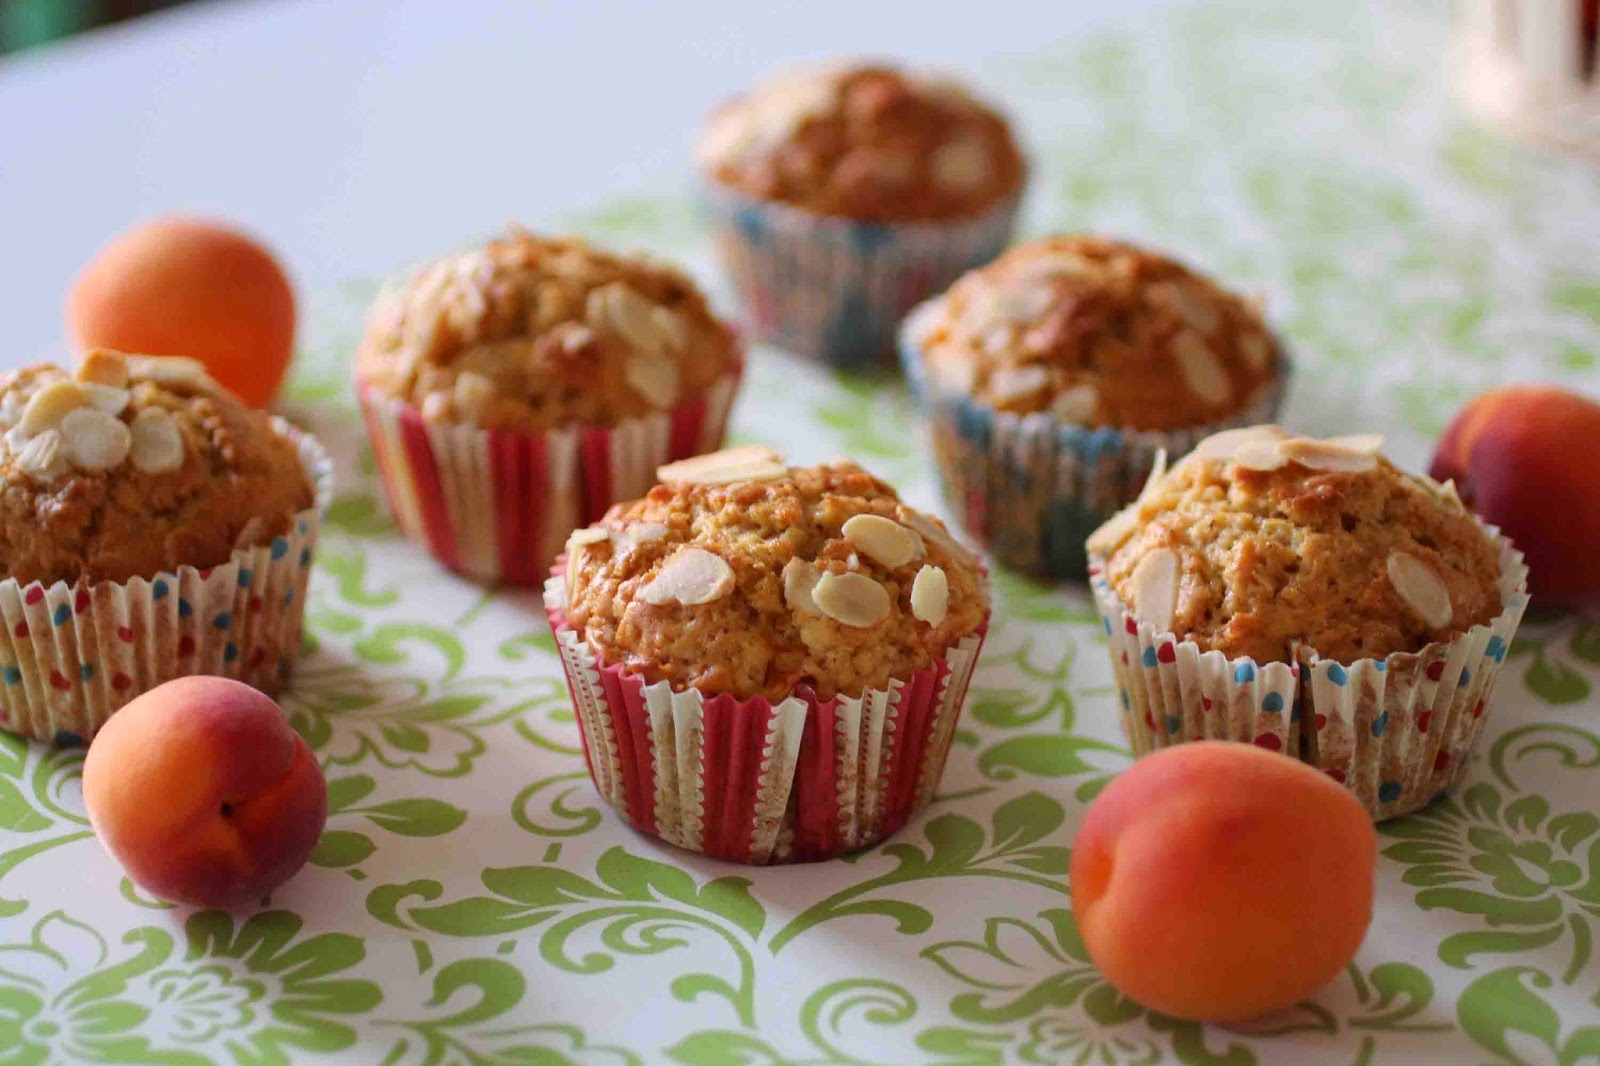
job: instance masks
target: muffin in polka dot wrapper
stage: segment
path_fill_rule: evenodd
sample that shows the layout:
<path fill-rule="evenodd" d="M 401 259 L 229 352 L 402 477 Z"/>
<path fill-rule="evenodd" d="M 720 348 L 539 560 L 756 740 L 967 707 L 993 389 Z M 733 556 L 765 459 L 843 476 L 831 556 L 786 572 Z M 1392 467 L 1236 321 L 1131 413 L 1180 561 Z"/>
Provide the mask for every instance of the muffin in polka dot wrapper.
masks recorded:
<path fill-rule="evenodd" d="M 702 201 L 720 258 L 741 300 L 751 333 L 802 356 L 839 367 L 863 370 L 893 363 L 897 325 L 908 310 L 967 270 L 994 258 L 1011 238 L 1027 168 L 1005 118 L 954 80 L 880 65 L 836 64 L 790 70 L 767 80 L 714 111 L 697 145 Z"/>
<path fill-rule="evenodd" d="M 1309 762 L 1349 789 L 1378 820 L 1419 810 L 1456 783 L 1482 735 L 1493 687 L 1527 604 L 1527 566 L 1510 540 L 1466 511 L 1451 485 L 1401 471 L 1380 455 L 1381 437 L 1363 435 L 1322 440 L 1294 437 L 1274 425 L 1225 431 L 1205 440 L 1171 471 L 1157 470 L 1139 498 L 1096 531 L 1089 541 L 1091 586 L 1104 624 L 1119 690 L 1122 726 L 1136 754 L 1202 737 L 1247 742 Z"/>
<path fill-rule="evenodd" d="M 1179 456 L 1212 431 L 1274 418 L 1288 378 L 1288 358 L 1250 302 L 1225 291 L 1180 263 L 1126 244 L 1092 237 L 1053 237 L 1020 244 L 915 310 L 901 330 L 901 355 L 910 383 L 928 419 L 934 457 L 949 506 L 971 535 L 983 541 L 1003 565 L 1046 579 L 1083 579 L 1086 564 L 1084 540 L 1092 530 L 1135 496 L 1160 452 Z"/>
<path fill-rule="evenodd" d="M 0 475 L 6 484 L 0 526 L 6 572 L 0 586 L 0 728 L 44 741 L 87 742 L 115 711 L 139 694 L 175 677 L 204 673 L 234 678 L 275 696 L 289 678 L 300 648 L 306 592 L 323 509 L 332 495 L 332 464 L 318 442 L 286 422 L 247 408 L 189 359 L 131 356 L 99 349 L 89 354 L 73 376 L 50 365 L 31 367 L 0 377 Z"/>
<path fill-rule="evenodd" d="M 569 682 L 590 772 L 598 790 L 634 828 L 677 845 L 733 861 L 760 864 L 822 860 L 868 846 L 895 832 L 931 799 L 943 769 L 966 690 L 987 628 L 990 595 L 981 565 L 935 520 L 905 506 L 888 486 L 846 460 L 814 468 L 788 468 L 775 453 L 754 445 L 671 464 L 645 499 L 612 508 L 601 522 L 574 532 L 545 589 L 545 605 Z"/>
<path fill-rule="evenodd" d="M 355 373 L 357 391 L 390 508 L 403 532 L 449 568 L 480 580 L 538 586 L 570 530 L 601 515 L 610 504 L 648 490 L 656 465 L 719 447 L 743 367 L 741 347 L 686 274 L 653 258 L 614 256 L 576 240 L 541 237 L 515 230 L 485 246 L 426 265 L 378 297 L 358 351 Z"/>

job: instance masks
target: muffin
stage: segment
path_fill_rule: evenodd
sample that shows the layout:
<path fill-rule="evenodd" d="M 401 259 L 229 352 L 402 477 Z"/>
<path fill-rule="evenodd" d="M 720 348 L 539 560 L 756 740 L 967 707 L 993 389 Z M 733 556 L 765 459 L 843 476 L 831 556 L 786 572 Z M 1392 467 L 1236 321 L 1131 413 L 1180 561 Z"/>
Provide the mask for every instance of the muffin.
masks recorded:
<path fill-rule="evenodd" d="M 1251 302 L 1229 293 L 1177 261 L 1121 242 L 1083 236 L 1046 238 L 1018 245 L 917 309 L 902 329 L 901 359 L 930 422 L 933 450 L 947 500 L 972 535 L 984 541 L 1002 564 L 1038 577 L 1082 579 L 1085 567 L 1084 539 L 1094 528 L 1134 497 L 1160 451 L 1179 456 L 1208 434 L 1228 425 L 1260 422 L 1277 412 L 1287 372 L 1287 357 Z"/>
<path fill-rule="evenodd" d="M 1456 782 L 1479 738 L 1494 681 L 1528 601 L 1527 567 L 1510 541 L 1466 512 L 1452 485 L 1403 472 L 1379 454 L 1381 437 L 1361 436 L 1316 440 L 1291 436 L 1276 426 L 1256 426 L 1210 436 L 1170 472 L 1156 474 L 1137 501 L 1108 521 L 1089 541 L 1091 582 L 1109 640 L 1127 736 L 1137 754 L 1184 740 L 1216 738 L 1250 742 L 1303 759 L 1347 786 L 1379 820 L 1419 809 Z"/>
<path fill-rule="evenodd" d="M 571 687 L 592 777 L 599 791 L 635 828 L 691 850 L 748 863 L 814 861 L 866 846 L 896 831 L 931 798 L 945 762 L 964 694 L 987 627 L 990 593 L 980 563 L 935 520 L 902 504 L 891 488 L 849 461 L 792 469 L 766 448 L 747 446 L 669 465 L 645 498 L 613 507 L 600 523 L 575 531 L 545 590 L 545 602 Z"/>
<path fill-rule="evenodd" d="M 839 366 L 861 368 L 893 361 L 895 328 L 905 311 L 967 270 L 996 256 L 1009 240 L 1028 169 L 1005 118 L 956 82 L 876 64 L 836 64 L 788 71 L 715 110 L 696 145 L 704 200 L 719 250 L 756 335 L 806 356 Z"/>
<path fill-rule="evenodd" d="M 659 260 L 613 256 L 574 239 L 546 238 L 515 230 L 485 246 L 425 266 L 377 298 L 355 360 L 357 390 L 392 511 L 403 531 L 451 569 L 481 579 L 524 585 L 541 583 L 568 531 L 600 516 L 611 503 L 640 495 L 651 485 L 656 465 L 718 447 L 743 365 L 739 344 L 688 276 Z"/>
<path fill-rule="evenodd" d="M 210 674 L 236 678 L 273 695 L 280 690 L 298 654 L 306 588 L 322 507 L 331 493 L 331 465 L 318 444 L 286 423 L 249 408 L 209 378 L 199 362 L 182 358 L 130 356 L 102 349 L 88 353 L 75 375 L 45 364 L 0 375 L 0 554 L 5 570 L 0 582 L 0 728 L 42 740 L 87 741 L 126 701 L 176 676 Z"/>

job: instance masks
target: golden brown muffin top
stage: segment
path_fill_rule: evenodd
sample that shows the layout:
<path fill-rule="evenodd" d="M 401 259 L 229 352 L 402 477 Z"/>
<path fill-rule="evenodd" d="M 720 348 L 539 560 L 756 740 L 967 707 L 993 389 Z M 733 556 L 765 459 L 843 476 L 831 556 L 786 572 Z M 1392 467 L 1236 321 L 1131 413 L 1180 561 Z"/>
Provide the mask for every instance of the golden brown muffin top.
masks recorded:
<path fill-rule="evenodd" d="M 1294 661 L 1297 649 L 1343 663 L 1421 649 L 1491 620 L 1502 610 L 1497 546 L 1462 505 L 1453 487 L 1403 472 L 1377 453 L 1382 438 L 1368 436 L 1313 440 L 1292 437 L 1274 425 L 1222 432 L 1205 440 L 1173 470 L 1153 480 L 1143 495 L 1089 538 L 1090 551 L 1104 559 L 1104 578 L 1141 621 L 1231 657 L 1250 656 L 1258 662 Z"/>
<path fill-rule="evenodd" d="M 293 443 L 272 428 L 268 415 L 248 407 L 208 377 L 199 362 L 185 358 L 128 356 L 102 349 L 88 353 L 75 376 L 51 365 L 34 365 L 0 376 L 0 485 L 0 555 L 6 576 L 27 583 L 123 581 L 189 565 L 203 568 L 225 563 L 236 547 L 259 545 L 286 531 L 294 514 L 313 505 L 313 488 Z"/>
<path fill-rule="evenodd" d="M 810 468 L 788 468 L 768 449 L 747 446 L 672 464 L 659 471 L 663 481 L 641 500 L 614 506 L 599 524 L 576 531 L 568 542 L 567 619 L 601 658 L 654 682 L 777 700 L 804 683 L 825 700 L 837 693 L 853 696 L 930 665 L 945 649 L 978 630 L 988 611 L 988 589 L 975 556 L 954 541 L 940 521 L 905 506 L 890 487 L 847 460 Z"/>
<path fill-rule="evenodd" d="M 1018 244 L 994 261 L 963 276 L 946 293 L 923 304 L 907 319 L 906 335 L 940 385 L 970 395 L 998 409 L 1023 414 L 1046 411 L 1067 422 L 1135 429 L 1166 429 L 1202 425 L 1238 414 L 1280 373 L 1281 353 L 1255 307 L 1176 261 L 1125 243 L 1089 236 L 1059 236 Z"/>
<path fill-rule="evenodd" d="M 1027 168 L 1005 119 L 954 81 L 918 76 L 889 66 L 836 64 L 789 71 L 770 79 L 715 110 L 697 145 L 697 160 L 714 181 L 760 199 L 783 202 L 817 214 L 867 221 L 953 220 L 976 216 L 1020 192 Z"/>
<path fill-rule="evenodd" d="M 356 374 L 369 387 L 419 408 L 425 420 L 491 428 L 540 430 L 575 424 L 608 425 L 664 410 L 695 396 L 734 367 L 740 358 L 735 336 L 712 312 L 697 286 L 678 269 L 654 259 L 611 255 L 575 239 L 541 237 L 517 229 L 485 246 L 428 264 L 377 298 L 357 353 Z"/>

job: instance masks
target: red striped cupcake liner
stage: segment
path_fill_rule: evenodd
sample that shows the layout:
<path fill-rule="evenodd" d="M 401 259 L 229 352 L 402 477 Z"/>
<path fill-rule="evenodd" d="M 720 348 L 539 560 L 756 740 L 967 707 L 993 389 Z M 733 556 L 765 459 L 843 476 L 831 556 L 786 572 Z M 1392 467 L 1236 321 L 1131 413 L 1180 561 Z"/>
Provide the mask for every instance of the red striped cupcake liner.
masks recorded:
<path fill-rule="evenodd" d="M 287 529 L 264 544 L 235 549 L 227 561 L 207 569 L 187 566 L 122 582 L 31 584 L 0 580 L 0 729 L 41 740 L 67 744 L 89 741 L 110 716 L 132 699 L 169 680 L 193 674 L 231 677 L 274 696 L 283 688 L 299 655 L 308 583 L 323 512 L 332 498 L 332 461 L 314 437 L 275 417 L 272 428 L 293 443 L 314 490 L 314 505 L 292 516 Z"/>
<path fill-rule="evenodd" d="M 779 701 L 673 690 L 668 682 L 650 683 L 602 660 L 565 618 L 565 558 L 558 560 L 544 591 L 545 607 L 569 684 L 589 772 L 598 791 L 634 829 L 684 848 L 731 861 L 756 865 L 822 861 L 875 844 L 898 831 L 931 800 L 946 762 L 959 714 L 987 629 L 987 617 L 978 631 L 945 650 L 932 665 L 857 696 L 823 699 L 801 686 Z"/>
<path fill-rule="evenodd" d="M 737 365 L 700 396 L 666 411 L 608 426 L 574 426 L 542 432 L 508 431 L 425 421 L 416 407 L 387 396 L 357 379 L 357 391 L 390 509 L 406 537 L 428 549 L 447 568 L 477 579 L 523 586 L 539 586 L 572 529 L 599 519 L 611 504 L 644 495 L 655 482 L 656 467 L 720 447 L 743 365 Z"/>

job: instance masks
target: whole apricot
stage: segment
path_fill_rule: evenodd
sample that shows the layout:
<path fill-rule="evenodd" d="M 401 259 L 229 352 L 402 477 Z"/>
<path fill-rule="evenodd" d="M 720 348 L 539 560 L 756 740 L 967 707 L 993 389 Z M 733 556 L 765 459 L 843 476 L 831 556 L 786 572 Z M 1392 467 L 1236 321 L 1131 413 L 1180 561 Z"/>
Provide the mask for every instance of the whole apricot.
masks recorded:
<path fill-rule="evenodd" d="M 240 682 L 219 677 L 193 676 L 170 681 L 136 698 L 112 715 L 93 740 L 84 763 L 82 785 L 90 822 L 102 843 L 136 883 L 162 899 L 202 906 L 236 906 L 256 902 L 302 868 L 320 836 L 326 819 L 327 791 L 324 776 L 306 743 L 290 727 L 282 710 L 267 696 Z"/>
<path fill-rule="evenodd" d="M 1570 391 L 1547 385 L 1514 385 L 1488 391 L 1468 403 L 1443 432 L 1429 472 L 1437 480 L 1453 479 L 1464 503 L 1508 535 L 1524 553 L 1529 567 L 1529 590 L 1535 602 L 1547 606 L 1579 606 L 1600 599 L 1600 467 L 1595 455 L 1600 446 L 1600 404 Z"/>
<path fill-rule="evenodd" d="M 1291 1005 L 1320 989 L 1353 959 L 1371 919 L 1377 841 L 1369 816 L 1352 795 L 1316 769 L 1250 744 L 1201 740 L 1163 749 L 1140 760 L 1111 783 L 1091 805 L 1074 846 L 1070 869 L 1074 916 L 1085 945 L 1101 973 L 1125 995 L 1153 1010 L 1186 1019 L 1219 1022 L 1240 1021 Z"/>
<path fill-rule="evenodd" d="M 290 283 L 274 257 L 256 241 L 221 223 L 183 218 L 158 218 L 124 233 L 103 248 L 74 281 L 67 296 L 66 315 L 69 332 L 84 350 L 102 347 L 147 354 L 191 356 L 204 362 L 212 376 L 252 406 L 270 404 L 288 368 L 295 334 L 295 301 Z"/>

